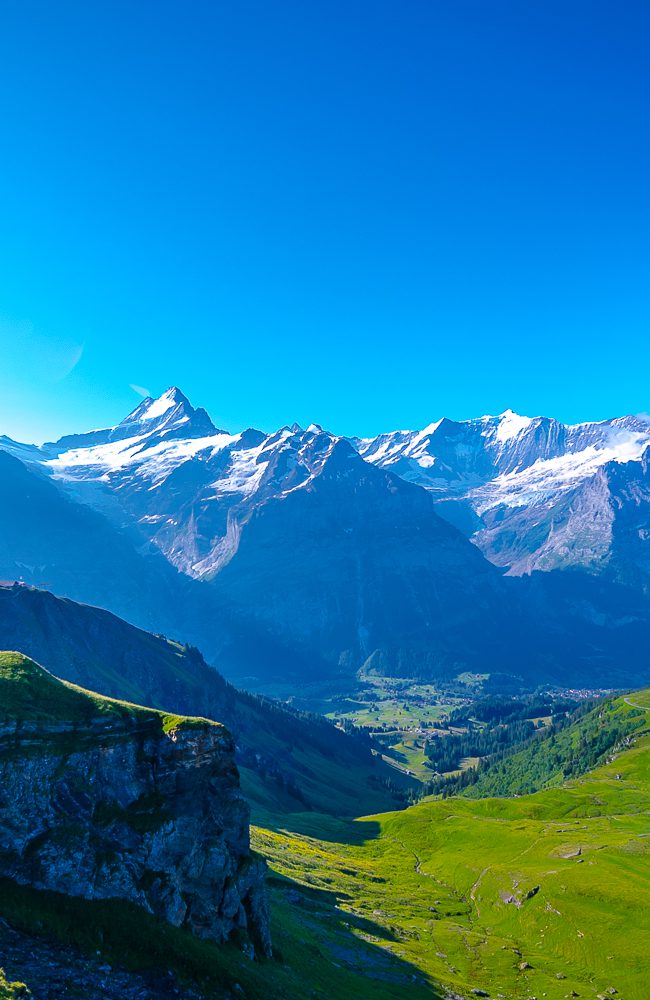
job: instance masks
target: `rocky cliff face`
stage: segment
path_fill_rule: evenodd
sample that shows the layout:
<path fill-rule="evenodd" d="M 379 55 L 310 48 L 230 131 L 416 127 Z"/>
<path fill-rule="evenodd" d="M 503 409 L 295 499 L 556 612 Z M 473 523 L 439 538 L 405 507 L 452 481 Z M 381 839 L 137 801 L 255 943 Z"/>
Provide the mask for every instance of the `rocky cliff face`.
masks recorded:
<path fill-rule="evenodd" d="M 0 654 L 0 872 L 23 883 L 90 899 L 117 898 L 128 900 L 171 923 L 217 942 L 237 940 L 248 953 L 270 954 L 268 913 L 264 885 L 264 863 L 251 854 L 249 846 L 249 809 L 240 792 L 232 738 L 223 726 L 203 720 L 174 717 L 93 696 L 60 681 L 19 654 Z"/>

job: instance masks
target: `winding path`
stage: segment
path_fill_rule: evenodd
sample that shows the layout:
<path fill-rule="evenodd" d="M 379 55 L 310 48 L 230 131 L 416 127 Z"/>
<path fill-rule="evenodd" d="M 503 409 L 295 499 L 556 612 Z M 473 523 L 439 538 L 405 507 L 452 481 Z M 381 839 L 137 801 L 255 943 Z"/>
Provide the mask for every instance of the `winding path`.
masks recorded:
<path fill-rule="evenodd" d="M 480 909 L 476 899 L 476 893 L 482 879 L 490 869 L 491 866 L 486 866 L 480 873 L 478 877 L 471 887 L 470 889 L 469 896 L 476 910 L 476 915 L 479 920 L 480 918 Z"/>
<path fill-rule="evenodd" d="M 630 697 L 624 697 L 625 703 L 632 707 L 646 712 L 650 712 L 650 707 L 646 706 L 640 705 L 632 701 Z"/>

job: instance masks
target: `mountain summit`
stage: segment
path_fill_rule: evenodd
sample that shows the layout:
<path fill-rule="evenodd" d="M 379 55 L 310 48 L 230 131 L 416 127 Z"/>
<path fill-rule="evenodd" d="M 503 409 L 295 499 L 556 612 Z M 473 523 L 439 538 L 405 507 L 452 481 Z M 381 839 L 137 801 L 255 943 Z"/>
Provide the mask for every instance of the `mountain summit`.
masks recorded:
<path fill-rule="evenodd" d="M 218 432 L 204 408 L 194 409 L 187 398 L 178 387 L 172 386 L 157 398 L 147 397 L 122 420 L 118 427 L 128 431 L 132 430 L 137 431 L 141 427 L 148 433 L 182 428 L 186 437 Z"/>
<path fill-rule="evenodd" d="M 219 433 L 204 408 L 195 409 L 179 388 L 172 386 L 156 398 L 146 397 L 118 424 L 112 427 L 80 434 L 64 436 L 56 442 L 47 443 L 42 450 L 53 457 L 72 450 L 100 446 L 133 438 L 151 438 L 158 435 L 163 439 L 192 438 Z"/>

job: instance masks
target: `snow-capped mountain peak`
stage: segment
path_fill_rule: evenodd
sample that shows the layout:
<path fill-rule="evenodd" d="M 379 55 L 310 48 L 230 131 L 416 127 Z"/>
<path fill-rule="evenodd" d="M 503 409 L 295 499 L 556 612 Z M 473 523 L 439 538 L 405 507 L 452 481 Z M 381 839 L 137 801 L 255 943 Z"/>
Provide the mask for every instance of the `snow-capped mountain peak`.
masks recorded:
<path fill-rule="evenodd" d="M 575 461 L 576 469 L 584 471 L 586 458 L 590 468 L 612 462 L 639 461 L 650 440 L 650 424 L 642 418 L 626 417 L 599 422 L 565 425 L 552 418 L 523 416 L 509 409 L 496 416 L 485 416 L 474 420 L 456 421 L 444 418 L 419 431 L 397 431 L 366 439 L 352 439 L 361 455 L 374 464 L 391 469 L 404 477 L 429 489 L 446 495 L 451 491 L 463 494 L 468 488 L 482 485 L 498 477 L 519 473 L 541 462 L 553 469 L 557 459 L 566 470 Z"/>
<path fill-rule="evenodd" d="M 621 523 L 628 517 L 631 536 L 644 539 L 649 536 L 644 505 L 650 502 L 648 471 L 650 452 L 650 424 L 646 418 L 629 416 L 596 422 L 566 425 L 550 417 L 524 417 L 509 409 L 499 415 L 464 421 L 443 420 L 420 431 L 398 431 L 354 443 L 365 459 L 429 490 L 438 512 L 463 529 L 491 560 L 515 573 L 568 565 L 593 566 L 611 555 L 614 538 L 612 524 L 616 516 Z"/>
<path fill-rule="evenodd" d="M 130 429 L 137 424 L 142 426 L 143 432 L 150 433 L 154 430 L 177 428 L 186 425 L 184 431 L 189 436 L 217 431 L 204 408 L 195 409 L 178 387 L 172 386 L 157 398 L 147 397 L 132 411 L 124 418 L 115 430 L 122 428 Z"/>
<path fill-rule="evenodd" d="M 496 433 L 496 438 L 501 442 L 508 441 L 518 436 L 527 430 L 534 421 L 534 418 L 522 416 L 507 408 L 499 417 Z"/>
<path fill-rule="evenodd" d="M 173 386 L 156 398 L 147 396 L 127 415 L 121 423 L 131 423 L 143 420 L 155 419 L 166 413 L 171 409 L 182 408 L 192 409 L 188 399 L 177 387 Z"/>
<path fill-rule="evenodd" d="M 64 455 L 75 452 L 74 464 L 79 465 L 78 452 L 93 449 L 93 464 L 101 464 L 101 453 L 97 450 L 111 445 L 110 454 L 116 453 L 115 444 L 122 442 L 122 447 L 117 449 L 118 453 L 129 445 L 134 446 L 143 445 L 146 440 L 195 439 L 212 435 L 222 435 L 227 433 L 216 428 L 204 408 L 194 408 L 184 394 L 176 387 L 171 387 L 156 398 L 146 397 L 121 421 L 113 427 L 74 435 L 67 435 L 57 441 L 44 445 L 42 450 L 50 460 L 57 459 L 59 466 L 67 464 Z"/>

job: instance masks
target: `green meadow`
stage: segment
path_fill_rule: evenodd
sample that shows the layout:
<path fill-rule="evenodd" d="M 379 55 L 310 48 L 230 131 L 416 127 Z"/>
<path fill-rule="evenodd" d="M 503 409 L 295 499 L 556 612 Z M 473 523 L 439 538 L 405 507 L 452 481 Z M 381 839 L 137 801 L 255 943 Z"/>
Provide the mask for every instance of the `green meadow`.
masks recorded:
<path fill-rule="evenodd" d="M 462 684 L 457 684 L 453 691 L 430 684 L 421 683 L 413 679 L 393 678 L 376 675 L 366 675 L 358 690 L 349 698 L 334 698 L 319 705 L 319 710 L 334 721 L 348 720 L 358 726 L 373 730 L 383 726 L 389 729 L 403 729 L 434 726 L 472 692 Z"/>
<path fill-rule="evenodd" d="M 618 996 L 626 1000 L 647 1000 L 650 935 L 650 741 L 643 716 L 630 748 L 616 754 L 611 762 L 568 784 L 521 797 L 477 800 L 454 798 L 425 802 L 404 811 L 345 822 L 314 815 L 295 816 L 273 830 L 273 818 L 260 813 L 254 838 L 257 849 L 268 857 L 274 874 L 272 889 L 277 914 L 290 899 L 296 909 L 302 908 L 322 958 L 350 970 L 365 968 L 368 996 L 386 996 L 386 970 L 376 957 L 383 952 L 411 971 L 413 989 L 471 997 L 474 989 L 511 999 Z M 634 706 L 650 709 L 650 691 L 616 702 L 616 710 L 624 713 Z M 354 943 L 343 949 L 332 927 L 340 928 L 341 919 Z M 285 940 L 285 952 L 290 955 L 291 941 Z"/>

